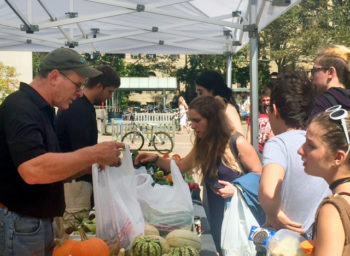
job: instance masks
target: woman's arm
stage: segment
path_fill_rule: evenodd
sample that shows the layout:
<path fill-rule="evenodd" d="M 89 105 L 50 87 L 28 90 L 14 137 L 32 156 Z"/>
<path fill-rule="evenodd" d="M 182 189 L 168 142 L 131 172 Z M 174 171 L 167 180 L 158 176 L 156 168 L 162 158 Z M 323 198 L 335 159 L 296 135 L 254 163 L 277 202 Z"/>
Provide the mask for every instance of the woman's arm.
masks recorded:
<path fill-rule="evenodd" d="M 153 153 L 148 153 L 142 152 L 137 155 L 137 156 L 134 163 L 136 165 L 141 162 L 142 163 L 151 162 L 155 162 L 156 165 L 163 169 L 167 171 L 170 171 L 170 159 L 163 158 L 158 155 Z M 190 153 L 183 158 L 179 160 L 175 160 L 175 161 L 179 168 L 182 174 L 183 173 L 190 172 L 194 168 L 192 159 L 193 155 L 192 150 Z"/>
<path fill-rule="evenodd" d="M 317 224 L 317 229 L 316 238 L 314 242 L 315 250 L 314 256 L 326 256 L 330 255 L 335 256 L 341 256 L 343 252 L 344 245 L 345 239 L 345 234 L 342 222 L 339 213 L 335 207 L 331 204 L 324 204 L 319 213 Z"/>
<path fill-rule="evenodd" d="M 226 116 L 228 120 L 229 125 L 234 129 L 234 131 L 244 134 L 242 125 L 240 117 L 235 107 L 231 104 L 227 104 L 225 112 Z"/>
<path fill-rule="evenodd" d="M 304 233 L 305 231 L 300 223 L 293 222 L 281 209 L 281 197 L 282 183 L 284 178 L 285 172 L 282 166 L 278 164 L 271 163 L 264 166 L 261 177 L 259 189 L 259 201 L 266 214 L 266 224 L 278 230 L 283 228 L 291 230 L 298 233 Z"/>
<path fill-rule="evenodd" d="M 236 141 L 237 148 L 239 153 L 239 159 L 246 169 L 256 173 L 261 174 L 262 170 L 262 165 L 257 153 L 253 147 L 243 136 L 239 136 Z"/>

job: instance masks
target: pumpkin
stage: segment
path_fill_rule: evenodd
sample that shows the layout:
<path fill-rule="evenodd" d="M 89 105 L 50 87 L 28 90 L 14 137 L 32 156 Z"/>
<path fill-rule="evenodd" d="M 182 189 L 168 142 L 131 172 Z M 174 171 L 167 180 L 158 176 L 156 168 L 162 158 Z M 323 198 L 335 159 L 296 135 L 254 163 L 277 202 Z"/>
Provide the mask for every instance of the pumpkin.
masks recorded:
<path fill-rule="evenodd" d="M 197 234 L 197 233 L 187 230 L 179 229 L 178 229 L 171 231 L 166 237 L 166 239 L 170 247 L 180 247 L 189 246 L 194 248 L 198 250 L 198 252 L 201 248 L 201 241 Z"/>
<path fill-rule="evenodd" d="M 157 239 L 145 236 L 143 237 L 136 238 L 132 245 L 131 250 L 132 252 L 132 256 L 161 256 L 162 254 L 162 247 L 160 241 Z"/>
<path fill-rule="evenodd" d="M 169 252 L 165 255 L 168 256 L 199 256 L 199 251 L 194 248 L 189 246 L 184 246 L 186 247 L 179 247 L 171 248 Z"/>
<path fill-rule="evenodd" d="M 65 256 L 69 255 L 71 249 L 74 244 L 79 243 L 79 241 L 68 239 L 66 240 L 57 240 L 57 244 L 55 248 L 54 247 L 53 255 L 51 256 Z"/>
<path fill-rule="evenodd" d="M 82 229 L 79 229 L 80 234 L 81 238 L 82 241 L 79 242 L 74 244 L 71 249 L 69 254 L 67 255 L 72 256 L 82 256 L 80 255 L 89 256 L 109 256 L 110 251 L 109 250 L 108 246 L 102 239 L 94 237 L 88 239 L 86 235 Z"/>

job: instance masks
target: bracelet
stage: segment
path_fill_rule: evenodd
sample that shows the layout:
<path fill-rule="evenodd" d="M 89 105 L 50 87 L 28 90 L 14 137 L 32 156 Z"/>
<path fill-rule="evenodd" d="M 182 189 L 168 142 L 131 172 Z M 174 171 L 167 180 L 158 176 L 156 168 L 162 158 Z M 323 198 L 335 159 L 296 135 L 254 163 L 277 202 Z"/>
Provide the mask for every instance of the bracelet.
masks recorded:
<path fill-rule="evenodd" d="M 155 163 L 158 161 L 159 157 L 159 155 L 157 153 L 155 160 L 152 161 Z"/>

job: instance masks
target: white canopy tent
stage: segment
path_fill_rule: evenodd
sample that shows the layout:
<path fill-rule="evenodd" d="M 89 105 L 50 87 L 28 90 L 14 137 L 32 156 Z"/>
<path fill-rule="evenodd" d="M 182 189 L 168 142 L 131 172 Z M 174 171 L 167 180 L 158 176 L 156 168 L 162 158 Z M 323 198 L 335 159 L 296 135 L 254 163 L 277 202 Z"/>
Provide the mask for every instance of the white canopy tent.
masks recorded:
<path fill-rule="evenodd" d="M 226 54 L 228 58 L 229 68 L 231 63 L 230 56 L 239 50 L 250 41 L 251 63 L 251 78 L 252 120 L 253 144 L 257 149 L 257 129 L 254 125 L 257 121 L 258 114 L 257 81 L 257 62 L 258 58 L 257 43 L 257 33 L 282 14 L 297 4 L 300 0 L 173 0 L 130 0 L 126 1 L 116 0 L 5 0 L 0 6 L 0 51 L 28 51 L 41 52 L 50 51 L 59 47 L 74 47 L 78 52 L 97 53 L 123 53 L 180 54 Z M 228 84 L 231 84 L 231 70 L 228 68 Z"/>

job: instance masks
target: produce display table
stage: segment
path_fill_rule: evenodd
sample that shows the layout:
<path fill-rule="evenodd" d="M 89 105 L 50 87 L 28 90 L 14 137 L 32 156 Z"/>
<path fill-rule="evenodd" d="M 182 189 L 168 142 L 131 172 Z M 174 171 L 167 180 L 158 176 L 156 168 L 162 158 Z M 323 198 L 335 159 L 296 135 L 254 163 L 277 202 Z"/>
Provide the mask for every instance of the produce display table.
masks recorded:
<path fill-rule="evenodd" d="M 201 247 L 200 256 L 217 256 L 217 253 L 213 238 L 211 234 L 210 233 L 210 229 L 209 225 L 203 206 L 201 202 L 197 200 L 193 200 L 194 213 L 194 217 L 199 217 L 201 222 L 201 225 L 202 233 L 200 237 L 201 239 Z"/>

